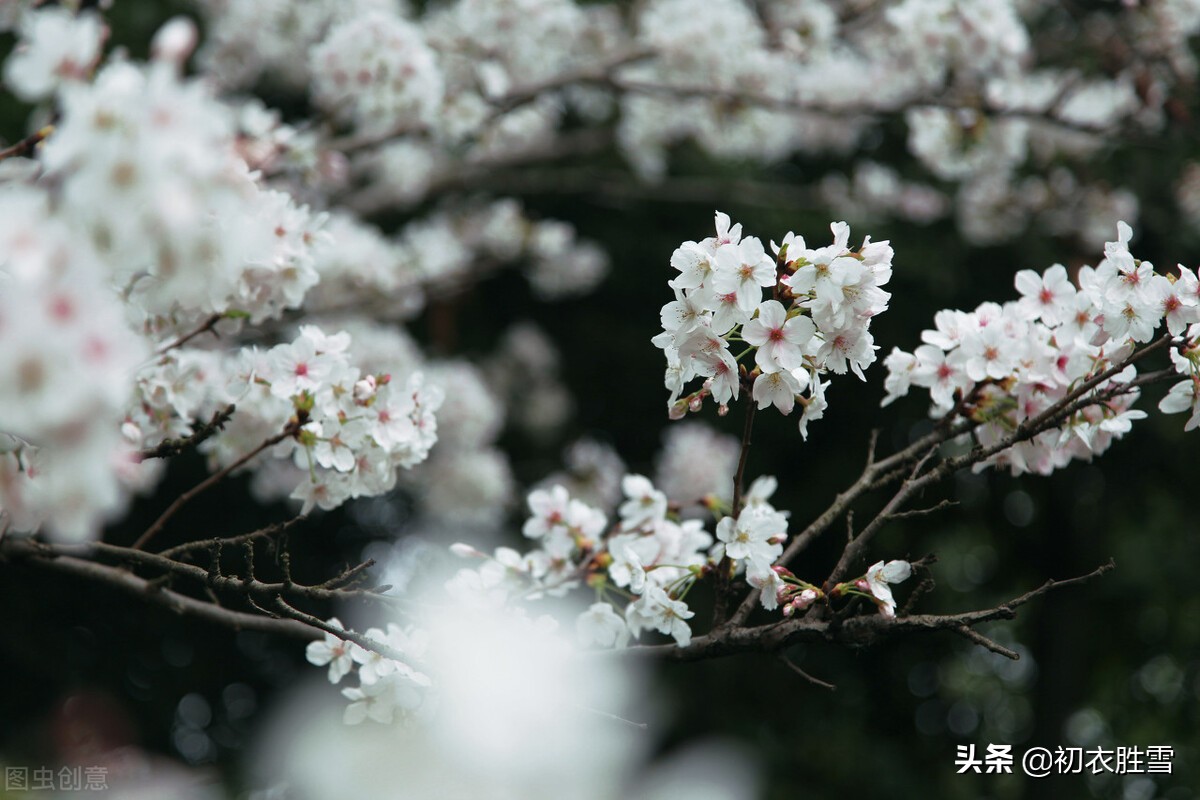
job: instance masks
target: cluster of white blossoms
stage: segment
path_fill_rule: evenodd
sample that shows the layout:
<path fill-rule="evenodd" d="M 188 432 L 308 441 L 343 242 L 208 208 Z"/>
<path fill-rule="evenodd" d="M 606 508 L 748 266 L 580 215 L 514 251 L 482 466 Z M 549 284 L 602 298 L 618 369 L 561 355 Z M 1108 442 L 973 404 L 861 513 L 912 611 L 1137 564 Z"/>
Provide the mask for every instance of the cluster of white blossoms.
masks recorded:
<path fill-rule="evenodd" d="M 667 727 L 649 696 L 647 664 L 603 657 L 581 658 L 570 629 L 550 617 L 492 605 L 459 606 L 425 594 L 403 629 L 395 624 L 375 630 L 371 639 L 387 638 L 393 651 L 402 648 L 404 665 L 429 678 L 428 687 L 393 672 L 361 687 L 343 690 L 350 708 L 319 687 L 297 686 L 255 753 L 254 775 L 269 774 L 275 783 L 270 790 L 249 795 L 260 800 L 283 797 L 307 800 L 350 796 L 362 800 L 416 800 L 435 797 L 561 798 L 573 800 L 664 799 L 682 797 L 746 800 L 760 795 L 748 756 L 733 747 L 689 744 L 664 763 L 653 756 L 657 732 Z M 355 651 L 334 638 L 309 647 L 310 660 L 322 666 L 340 664 L 334 678 L 357 663 L 361 681 L 366 679 L 365 664 L 355 661 Z M 627 720 L 642 728 L 633 736 Z"/>
<path fill-rule="evenodd" d="M 334 26 L 311 52 L 312 93 L 314 102 L 325 111 L 353 122 L 358 130 L 365 133 L 386 133 L 400 127 L 427 124 L 435 118 L 442 101 L 442 79 L 433 54 L 416 26 L 393 13 L 369 11 Z"/>
<path fill-rule="evenodd" d="M 1195 410 L 1194 324 L 1200 321 L 1200 283 L 1193 271 L 1179 264 L 1175 273 L 1158 273 L 1150 263 L 1134 258 L 1127 248 L 1133 231 L 1121 222 L 1117 240 L 1105 245 L 1105 257 L 1096 267 L 1082 266 L 1074 284 L 1063 266 L 1056 264 L 1041 274 L 1029 269 L 1019 272 L 1014 280 L 1021 299 L 1002 304 L 984 303 L 972 312 L 945 310 L 935 315 L 935 329 L 922 332 L 923 344 L 910 354 L 897 348 L 884 361 L 888 369 L 886 405 L 915 386 L 929 390 L 934 416 L 941 417 L 958 408 L 977 425 L 972 433 L 983 446 L 992 445 L 1062 401 L 1073 389 L 1122 363 L 1139 346 L 1152 341 L 1161 325 L 1177 340 L 1187 332 L 1186 340 L 1171 353 L 1177 370 L 1189 379 L 1175 386 L 1159 407 L 1165 412 Z M 1132 407 L 1140 393 L 1134 382 L 1138 372 L 1132 364 L 1096 384 L 1094 392 L 1112 394 L 1105 402 L 1081 408 L 1061 426 L 1044 431 L 983 463 L 1009 466 L 1013 474 L 1028 472 L 1047 474 L 1075 459 L 1089 460 L 1130 430 L 1132 422 L 1147 415 Z"/>
<path fill-rule="evenodd" d="M 360 173 L 366 188 L 409 205 L 444 193 L 443 177 L 454 178 L 457 166 L 517 164 L 549 153 L 579 130 L 571 123 L 615 127 L 617 148 L 639 178 L 654 181 L 668 174 L 674 145 L 690 141 L 715 158 L 776 164 L 794 155 L 853 157 L 891 133 L 881 118 L 902 111 L 909 152 L 929 174 L 949 182 L 961 230 L 974 241 L 1012 240 L 1034 224 L 1087 236 L 1139 211 L 1134 196 L 1081 169 L 1112 134 L 1124 131 L 1156 133 L 1168 122 L 1173 91 L 1197 70 L 1188 42 L 1200 29 L 1200 10 L 1192 3 L 1131 3 L 1081 14 L 1076 35 L 1095 51 L 1119 53 L 1102 73 L 1046 53 L 1061 37 L 1055 3 L 1014 0 L 903 0 L 878 13 L 829 0 L 768 3 L 659 0 L 635 4 L 577 2 L 573 0 L 455 0 L 430 6 L 387 0 L 236 3 L 228 0 L 200 0 L 209 38 L 200 51 L 199 65 L 224 90 L 270 85 L 307 98 L 351 134 L 319 147 L 348 152 L 356 163 L 393 165 Z M 1112 196 L 1122 203 L 1082 203 L 1066 219 L 1032 205 L 1028 183 L 1048 164 L 1067 164 L 1081 191 L 1063 198 Z M 907 182 L 893 195 L 868 199 L 858 207 L 921 220 L 946 202 L 935 190 Z"/>
<path fill-rule="evenodd" d="M 123 437 L 118 425 L 130 392 L 129 377 L 150 353 L 146 342 L 126 326 L 123 308 L 104 279 L 105 271 L 93 249 L 50 211 L 48 197 L 29 187 L 0 186 L 0 483 L 0 508 L 15 531 L 35 530 L 43 524 L 68 539 L 85 539 L 97 522 L 120 509 L 124 481 L 136 482 L 136 444 Z"/>
<path fill-rule="evenodd" d="M 497 604 L 560 596 L 585 586 L 595 591 L 598 600 L 576 618 L 576 630 L 581 646 L 621 647 L 648 630 L 672 637 L 679 646 L 688 646 L 692 633 L 688 620 L 694 617 L 685 600 L 695 583 L 727 563 L 731 575 L 744 574 L 753 585 L 763 588 L 761 599 L 764 608 L 777 609 L 776 596 L 780 583 L 771 565 L 781 554 L 787 535 L 787 516 L 772 507 L 768 501 L 776 485 L 773 478 L 760 478 L 748 489 L 745 506 L 736 519 L 726 515 L 717 526 L 715 537 L 700 519 L 678 519 L 665 494 L 644 476 L 629 473 L 620 482 L 624 499 L 617 510 L 618 521 L 610 527 L 607 514 L 571 496 L 562 485 L 532 491 L 527 499 L 531 515 L 523 525 L 523 534 L 540 546 L 523 554 L 503 546 L 489 556 L 469 545 L 457 544 L 451 549 L 462 557 L 483 559 L 481 567 L 460 570 L 446 587 L 457 600 Z"/>
<path fill-rule="evenodd" d="M 351 336 L 344 332 L 328 336 L 317 326 L 303 326 L 295 341 L 263 351 L 251 348 L 241 351 L 241 365 L 229 390 L 239 408 L 233 427 L 204 445 L 220 465 L 231 463 L 242 454 L 246 442 L 263 441 L 287 429 L 290 434 L 277 445 L 276 455 L 292 461 L 302 477 L 290 496 L 303 502 L 302 514 L 315 507 L 331 509 L 354 497 L 379 495 L 395 487 L 397 469 L 411 467 L 425 460 L 438 435 L 434 413 L 444 399 L 441 389 L 425 385 L 421 373 L 413 374 L 404 384 L 394 385 L 389 374 L 364 374 L 351 362 Z"/>
<path fill-rule="evenodd" d="M 402 658 L 390 657 L 326 631 L 323 640 L 311 642 L 306 649 L 306 659 L 315 666 L 326 667 L 328 680 L 335 686 L 348 676 L 357 678 L 358 686 L 344 686 L 341 693 L 349 702 L 344 713 L 345 724 L 356 725 L 369 719 L 379 723 L 391 723 L 421 709 L 431 678 L 411 664 L 421 664 L 428 648 L 428 633 L 418 628 L 389 623 L 386 630 L 371 627 L 363 633 L 364 638 L 381 645 Z M 335 617 L 326 621 L 327 625 L 344 634 L 346 627 Z"/>
<path fill-rule="evenodd" d="M 323 215 L 314 215 L 286 194 L 264 188 L 249 170 L 235 147 L 235 120 L 231 109 L 214 98 L 203 82 L 182 79 L 172 63 L 155 62 L 144 66 L 115 60 L 102 68 L 91 82 L 65 85 L 59 99 L 61 117 L 40 156 L 46 178 L 53 185 L 57 211 L 92 243 L 109 268 L 108 278 L 125 293 L 133 322 L 164 338 L 187 329 L 208 314 L 232 312 L 258 322 L 299 306 L 308 290 L 318 282 L 312 251 L 322 240 Z"/>
<path fill-rule="evenodd" d="M 101 56 L 101 49 L 108 32 L 98 14 L 90 11 L 76 14 L 65 8 L 54 7 L 37 14 L 23 14 L 19 27 L 20 43 L 4 67 L 4 82 L 18 97 L 27 102 L 37 102 L 45 99 L 65 83 L 85 80 Z"/>
<path fill-rule="evenodd" d="M 789 232 L 780 245 L 771 244 L 777 257 L 769 257 L 757 237 L 741 237 L 741 225 L 731 225 L 728 215 L 716 212 L 717 235 L 698 242 L 686 242 L 672 254 L 671 265 L 681 273 L 669 282 L 677 297 L 661 309 L 663 332 L 651 340 L 667 354 L 666 387 L 672 392 L 668 404 L 673 419 L 699 409 L 709 395 L 723 409 L 739 396 L 743 380 L 752 380 L 752 398 L 760 410 L 774 404 L 783 414 L 790 414 L 798 401 L 802 406 L 799 429 L 806 438 L 808 422 L 822 417 L 826 407 L 824 374 L 852 372 L 864 380 L 863 369 L 874 362 L 876 349 L 869 328 L 872 318 L 886 309 L 890 294 L 880 288 L 890 280 L 893 251 L 887 241 L 871 243 L 869 237 L 858 250 L 849 249 L 849 227 L 844 223 L 833 223 L 834 243 L 821 248 L 808 248 L 803 238 Z M 684 394 L 687 385 L 698 376 L 706 379 L 700 389 Z M 736 344 L 741 352 L 731 353 L 731 344 Z M 754 367 L 746 357 L 754 353 Z"/>
<path fill-rule="evenodd" d="M 150 487 L 161 472 L 161 461 L 142 462 L 142 451 L 191 434 L 195 425 L 236 401 L 233 419 L 203 446 L 215 467 L 235 464 L 258 442 L 279 436 L 271 456 L 256 460 L 256 485 L 268 496 L 292 494 L 305 507 L 331 508 L 352 497 L 384 493 L 396 483 L 396 472 L 424 460 L 437 436 L 433 415 L 441 395 L 407 368 L 401 381 L 389 382 L 390 371 L 368 372 L 357 367 L 346 336 L 327 336 L 317 327 L 306 327 L 296 340 L 265 350 L 197 336 L 237 337 L 246 324 L 260 326 L 304 305 L 324 273 L 336 273 L 338 250 L 326 228 L 327 213 L 310 211 L 284 183 L 275 188 L 249 166 L 287 137 L 286 127 L 254 120 L 255 106 L 219 99 L 206 79 L 185 77 L 182 66 L 197 43 L 194 24 L 172 20 L 156 35 L 148 63 L 135 63 L 119 53 L 104 60 L 105 29 L 95 14 L 55 7 L 14 13 L 21 39 L 5 65 L 4 82 L 55 122 L 36 131 L 42 145 L 28 148 L 29 158 L 8 158 L 0 190 L 4 252 L 0 260 L 0 426 L 0 506 L 3 529 L 81 540 L 93 537 L 123 506 L 130 491 Z"/>

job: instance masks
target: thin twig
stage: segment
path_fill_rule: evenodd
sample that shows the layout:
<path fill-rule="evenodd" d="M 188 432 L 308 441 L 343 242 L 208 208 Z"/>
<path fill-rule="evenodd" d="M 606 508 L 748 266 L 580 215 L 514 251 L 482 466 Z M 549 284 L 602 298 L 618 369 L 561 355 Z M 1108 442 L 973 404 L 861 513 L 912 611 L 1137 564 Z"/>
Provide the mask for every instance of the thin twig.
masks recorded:
<path fill-rule="evenodd" d="M 192 499 L 218 483 L 234 471 L 242 466 L 267 449 L 295 434 L 298 426 L 293 420 L 280 433 L 265 440 L 258 446 L 223 469 L 213 474 L 199 484 L 180 495 L 134 543 L 131 549 L 138 550 L 145 546 L 165 525 L 170 518 Z"/>
<path fill-rule="evenodd" d="M 963 625 L 956 628 L 949 629 L 961 635 L 974 643 L 1014 661 L 1020 660 L 1020 654 L 1001 645 L 988 637 L 969 627 Z"/>
<path fill-rule="evenodd" d="M 746 408 L 738 464 L 733 480 L 733 491 L 731 515 L 735 523 L 741 511 L 743 503 L 745 472 L 749 455 L 756 404 L 750 397 L 750 392 L 745 393 Z M 730 599 L 732 562 L 728 555 L 724 555 L 716 567 L 715 594 L 712 627 L 716 628 L 725 622 Z"/>
<path fill-rule="evenodd" d="M 46 125 L 34 133 L 5 148 L 0 151 L 0 161 L 16 157 L 23 157 L 31 154 L 41 142 L 54 132 L 54 125 Z"/>
<path fill-rule="evenodd" d="M 172 350 L 180 347 L 206 332 L 212 331 L 219 322 L 226 317 L 221 313 L 214 313 L 208 317 L 196 328 L 180 337 L 168 344 L 161 347 L 156 351 L 156 355 L 162 355 Z"/>
<path fill-rule="evenodd" d="M 678 661 L 693 661 L 751 652 L 776 653 L 793 644 L 804 642 L 825 642 L 858 647 L 875 645 L 891 637 L 915 633 L 957 629 L 964 625 L 968 627 L 997 620 L 1014 618 L 1019 607 L 1048 592 L 1076 585 L 1106 574 L 1115 567 L 1111 561 L 1085 575 L 1061 580 L 1049 580 L 1037 588 L 996 607 L 948 615 L 913 615 L 888 618 L 876 613 L 852 617 L 836 624 L 832 621 L 808 616 L 754 627 L 729 625 L 692 640 L 688 647 L 682 648 L 672 644 L 629 647 L 619 652 L 635 656 L 643 655 L 663 657 Z"/>
<path fill-rule="evenodd" d="M 751 445 L 751 437 L 756 407 L 756 403 L 747 394 L 746 399 L 746 411 L 742 434 L 738 464 L 734 478 L 732 508 L 732 515 L 735 519 L 741 513 L 744 490 L 744 477 Z"/>
<path fill-rule="evenodd" d="M 830 691 L 836 691 L 837 687 L 834 684 L 824 681 L 813 676 L 801 668 L 785 655 L 781 653 L 779 659 L 794 672 L 812 684 Z"/>
<path fill-rule="evenodd" d="M 370 559 L 346 569 L 338 575 L 318 585 L 322 588 L 331 590 L 338 589 L 359 581 L 365 572 L 376 564 L 375 559 Z"/>
<path fill-rule="evenodd" d="M 930 515 L 947 508 L 957 506 L 958 502 L 953 500 L 943 499 L 934 506 L 926 508 L 895 512 L 889 515 L 889 520 L 895 520 L 913 517 Z"/>
<path fill-rule="evenodd" d="M 286 521 L 275 523 L 245 534 L 226 537 L 216 537 L 184 543 L 161 551 L 157 555 L 166 558 L 175 559 L 180 555 L 194 551 L 213 547 L 218 544 L 225 545 L 232 545 L 239 544 L 244 541 L 269 538 L 285 531 L 308 518 L 304 515 L 299 515 Z"/>
<path fill-rule="evenodd" d="M 572 706 L 582 711 L 624 724 L 640 730 L 648 730 L 648 723 L 640 723 L 594 708 L 572 703 Z"/>
<path fill-rule="evenodd" d="M 868 442 L 866 464 L 866 468 L 870 468 L 875 462 L 877 444 L 881 429 L 875 428 L 870 431 L 868 438 Z"/>
<path fill-rule="evenodd" d="M 375 640 L 355 631 L 336 627 L 318 618 L 297 609 L 281 597 L 274 597 L 274 607 L 279 614 L 358 645 L 363 648 L 400 662 L 407 663 L 407 656 L 403 653 L 382 642 Z"/>

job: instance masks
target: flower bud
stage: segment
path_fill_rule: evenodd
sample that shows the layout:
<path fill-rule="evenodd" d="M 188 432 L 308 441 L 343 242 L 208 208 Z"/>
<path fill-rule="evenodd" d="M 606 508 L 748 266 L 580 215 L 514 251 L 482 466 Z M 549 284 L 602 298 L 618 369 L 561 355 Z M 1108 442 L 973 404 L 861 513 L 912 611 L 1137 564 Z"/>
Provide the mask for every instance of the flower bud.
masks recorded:
<path fill-rule="evenodd" d="M 377 390 L 377 383 L 374 375 L 367 375 L 354 384 L 353 396 L 356 402 L 360 404 L 365 404 L 368 400 L 374 396 Z"/>
<path fill-rule="evenodd" d="M 131 443 L 136 444 L 142 442 L 142 432 L 138 425 L 131 421 L 126 420 L 121 426 L 120 430 L 125 439 Z"/>
<path fill-rule="evenodd" d="M 805 610 L 817 600 L 818 596 L 816 592 L 812 589 L 804 589 L 791 602 L 790 607 L 794 607 L 798 611 Z"/>

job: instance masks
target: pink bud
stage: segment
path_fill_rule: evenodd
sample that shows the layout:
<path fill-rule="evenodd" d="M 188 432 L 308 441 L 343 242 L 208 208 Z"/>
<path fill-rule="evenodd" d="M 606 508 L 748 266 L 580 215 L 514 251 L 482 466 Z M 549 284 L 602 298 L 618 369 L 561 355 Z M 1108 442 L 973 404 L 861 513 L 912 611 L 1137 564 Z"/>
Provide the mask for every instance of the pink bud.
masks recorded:
<path fill-rule="evenodd" d="M 360 403 L 364 403 L 376 394 L 377 387 L 377 383 L 374 375 L 368 375 L 355 383 L 353 392 L 355 401 Z"/>
<path fill-rule="evenodd" d="M 684 418 L 688 412 L 689 402 L 681 400 L 674 403 L 669 404 L 668 409 L 668 417 L 672 420 L 678 420 Z"/>
<path fill-rule="evenodd" d="M 729 410 L 728 405 L 724 404 L 720 404 L 718 408 L 718 415 L 723 417 L 727 415 Z"/>
<path fill-rule="evenodd" d="M 698 412 L 702 409 L 703 401 L 703 393 L 695 393 L 688 401 L 688 407 L 693 412 Z"/>
<path fill-rule="evenodd" d="M 870 586 L 868 582 L 865 578 L 858 578 L 854 584 L 856 588 L 864 592 L 870 592 Z"/>
<path fill-rule="evenodd" d="M 817 593 L 812 589 L 805 589 L 797 595 L 791 604 L 797 611 L 807 609 L 818 597 Z"/>

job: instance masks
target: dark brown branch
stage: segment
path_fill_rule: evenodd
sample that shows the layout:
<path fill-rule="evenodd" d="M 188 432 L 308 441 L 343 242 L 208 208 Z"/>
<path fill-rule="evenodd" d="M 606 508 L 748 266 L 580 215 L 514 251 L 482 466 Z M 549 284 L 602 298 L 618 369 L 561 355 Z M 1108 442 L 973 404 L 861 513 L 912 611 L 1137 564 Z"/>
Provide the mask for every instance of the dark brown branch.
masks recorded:
<path fill-rule="evenodd" d="M 748 390 L 744 395 L 746 407 L 738 464 L 733 480 L 733 491 L 731 511 L 731 517 L 736 521 L 742 509 L 743 502 L 745 471 L 751 444 L 751 437 L 756 406 Z M 732 560 L 725 554 L 716 568 L 715 595 L 712 627 L 717 628 L 726 620 L 732 586 L 731 581 Z"/>
<path fill-rule="evenodd" d="M 965 467 L 985 461 L 993 456 L 1060 424 L 1084 408 L 1105 402 L 1136 388 L 1132 383 L 1118 383 L 1093 395 L 1093 390 L 1151 352 L 1167 346 L 1172 338 L 1168 333 L 1140 350 L 1136 350 L 1119 363 L 1101 372 L 1081 384 L 1056 403 L 1032 419 L 1018 424 L 1014 432 L 988 447 L 976 446 L 970 453 L 943 461 L 931 471 L 919 477 L 915 473 L 905 481 L 884 510 L 854 541 L 848 544 L 826 584 L 828 588 L 845 576 L 848 569 L 863 552 L 876 532 L 903 504 L 923 490 Z"/>
<path fill-rule="evenodd" d="M 136 576 L 126 570 L 71 556 L 33 557 L 24 562 L 112 587 L 180 615 L 202 619 L 236 630 L 251 630 L 311 640 L 321 638 L 321 632 L 294 621 L 273 619 L 253 614 L 226 609 L 214 602 L 205 602 L 162 587 L 149 580 Z M 14 549 L 6 543 L 5 551 L 11 553 Z"/>
<path fill-rule="evenodd" d="M 1020 659 L 1020 655 L 1016 652 L 1003 646 L 986 636 L 965 625 L 958 628 L 950 629 L 978 645 L 1012 660 L 1016 661 Z"/>
<path fill-rule="evenodd" d="M 140 537 L 131 545 L 134 550 L 141 549 L 163 528 L 170 518 L 192 499 L 218 483 L 234 471 L 243 466 L 264 451 L 294 434 L 299 427 L 293 420 L 280 433 L 265 440 L 258 446 L 223 469 L 213 474 L 199 484 L 180 495 Z"/>
<path fill-rule="evenodd" d="M 157 350 L 155 355 L 162 355 L 174 349 L 181 347 L 190 341 L 206 332 L 214 331 L 215 326 L 226 316 L 221 313 L 214 313 L 208 317 L 196 328 Z"/>
<path fill-rule="evenodd" d="M 902 475 L 901 468 L 946 441 L 972 429 L 975 423 L 953 424 L 950 419 L 944 419 L 938 428 L 914 442 L 902 450 L 882 460 L 875 460 L 865 466 L 861 475 L 850 487 L 838 494 L 830 505 L 800 533 L 793 537 L 776 563 L 787 566 L 814 540 L 818 537 L 863 494 L 880 486 L 880 476 Z M 753 611 L 756 603 L 755 593 L 751 593 L 742 602 L 731 618 L 734 624 L 743 624 Z"/>
<path fill-rule="evenodd" d="M 836 685 L 819 679 L 808 673 L 793 662 L 786 655 L 780 654 L 780 660 L 791 670 L 809 682 L 819 687 L 832 691 L 836 691 Z"/>
<path fill-rule="evenodd" d="M 388 658 L 408 664 L 408 660 L 406 655 L 386 644 L 349 629 L 338 628 L 318 618 L 297 609 L 281 597 L 275 597 L 273 605 L 278 614 L 360 646 L 365 649 L 373 651 Z"/>
<path fill-rule="evenodd" d="M 340 589 L 352 584 L 360 582 L 366 571 L 375 565 L 375 559 L 369 559 L 346 569 L 337 575 L 319 585 L 323 589 L 333 590 Z"/>
<path fill-rule="evenodd" d="M 959 629 L 997 620 L 1015 618 L 1018 608 L 1047 592 L 1079 584 L 1108 573 L 1115 567 L 1111 561 L 1087 574 L 1069 579 L 1049 580 L 1037 588 L 998 606 L 992 608 L 947 615 L 915 615 L 887 618 L 877 614 L 855 616 L 841 621 L 821 619 L 810 616 L 753 627 L 727 626 L 695 639 L 685 649 L 672 644 L 633 647 L 619 652 L 657 656 L 679 661 L 694 661 L 751 652 L 774 653 L 794 644 L 806 642 L 823 642 L 858 647 L 872 646 L 894 636 L 949 630 L 959 633 Z"/>
<path fill-rule="evenodd" d="M 866 468 L 870 468 L 875 462 L 877 451 L 877 445 L 880 429 L 876 428 L 871 430 L 868 438 L 868 442 L 866 464 Z"/>
<path fill-rule="evenodd" d="M 299 515 L 283 522 L 275 523 L 245 534 L 226 537 L 216 537 L 184 543 L 161 551 L 157 554 L 163 558 L 174 559 L 183 554 L 200 550 L 239 544 L 245 541 L 251 541 L 270 538 L 289 529 L 308 518 L 304 515 Z"/>
<path fill-rule="evenodd" d="M 140 550 L 97 542 L 84 544 L 50 544 L 26 540 L 7 540 L 0 548 L 0 554 L 50 559 L 66 556 L 85 558 L 100 556 L 112 559 L 120 563 L 139 566 L 195 581 L 216 591 L 272 602 L 274 597 L 284 595 L 315 601 L 365 599 L 392 606 L 404 605 L 399 598 L 385 596 L 372 591 L 350 588 L 329 589 L 321 585 L 308 586 L 291 582 L 263 582 L 251 576 L 226 575 L 220 571 L 218 562 L 223 539 L 204 543 L 213 548 L 213 559 L 208 569 Z"/>
<path fill-rule="evenodd" d="M 756 405 L 747 392 L 745 396 L 746 402 L 746 411 L 740 445 L 740 450 L 737 468 L 733 481 L 732 516 L 736 519 L 742 509 L 744 489 L 744 479 L 751 443 L 751 437 Z"/>
<path fill-rule="evenodd" d="M 40 143 L 53 133 L 54 125 L 46 125 L 34 133 L 5 148 L 0 151 L 0 161 L 16 157 L 25 157 L 31 155 Z"/>
<path fill-rule="evenodd" d="M 143 459 L 166 458 L 177 456 L 193 448 L 222 430 L 232 416 L 236 409 L 236 405 L 230 404 L 214 413 L 209 422 L 194 425 L 192 434 L 186 437 L 165 440 L 154 447 L 142 450 L 140 454 Z"/>
<path fill-rule="evenodd" d="M 926 508 L 895 512 L 889 515 L 888 520 L 894 520 L 933 514 L 941 510 L 958 505 L 957 501 L 943 499 L 934 506 Z"/>
<path fill-rule="evenodd" d="M 986 460 L 1059 424 L 1084 408 L 1105 402 L 1136 387 L 1131 384 L 1119 383 L 1093 395 L 1095 389 L 1147 355 L 1168 345 L 1173 337 L 1165 335 L 1148 345 L 1133 352 L 1120 362 L 1086 380 L 1036 417 L 1018 424 L 1014 432 L 987 447 L 977 446 L 963 456 L 944 460 L 933 469 L 918 478 L 914 473 L 905 481 L 884 510 L 854 541 L 848 544 L 829 580 L 830 585 L 842 579 L 855 559 L 861 555 L 888 515 L 898 512 L 904 503 L 928 487 L 963 468 Z M 847 495 L 853 499 L 874 486 L 874 479 L 884 464 L 889 471 L 894 466 L 886 459 L 866 468 L 850 490 L 840 495 L 832 507 L 789 545 L 779 563 L 784 563 L 802 548 L 801 541 L 812 530 L 812 536 L 821 534 L 834 517 L 848 506 Z M 937 431 L 917 443 L 940 442 L 965 431 L 963 425 L 947 425 L 939 442 Z M 910 458 L 915 444 L 895 455 Z M 752 598 L 747 598 L 742 605 L 751 604 L 746 617 L 753 608 Z M 927 449 L 923 457 L 928 458 L 934 450 Z"/>

